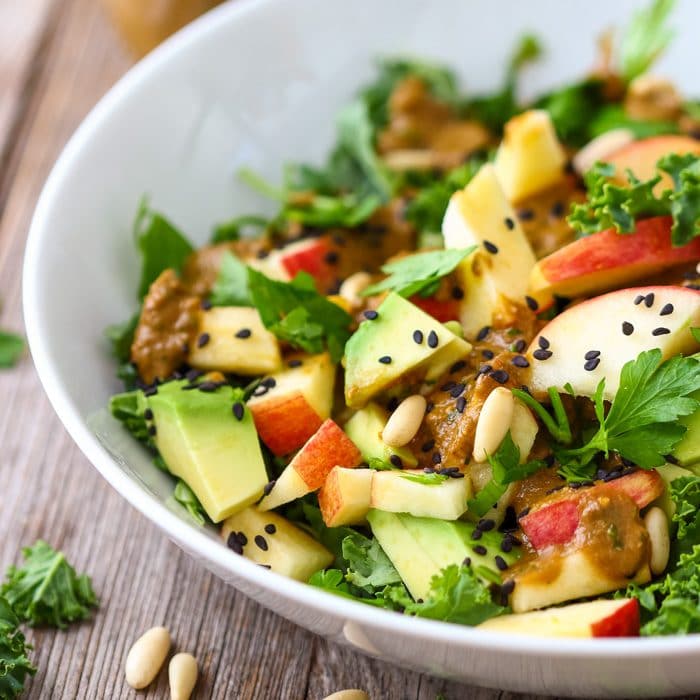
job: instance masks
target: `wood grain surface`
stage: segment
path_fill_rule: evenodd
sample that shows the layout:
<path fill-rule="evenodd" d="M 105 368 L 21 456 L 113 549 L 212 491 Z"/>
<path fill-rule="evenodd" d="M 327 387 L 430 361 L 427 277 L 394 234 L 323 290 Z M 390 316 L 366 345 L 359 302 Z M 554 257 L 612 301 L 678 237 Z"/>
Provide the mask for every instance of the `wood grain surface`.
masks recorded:
<path fill-rule="evenodd" d="M 94 619 L 62 633 L 46 630 L 29 631 L 39 672 L 29 685 L 26 698 L 169 698 L 165 669 L 150 690 L 136 694 L 123 681 L 123 663 L 130 644 L 148 627 L 162 623 L 171 629 L 177 649 L 194 653 L 200 662 L 201 679 L 196 692 L 198 698 L 317 699 L 342 688 L 361 687 L 375 700 L 386 698 L 455 699 L 493 700 L 527 696 L 472 688 L 392 667 L 321 639 L 270 613 L 233 590 L 182 553 L 113 491 L 77 450 L 55 416 L 44 395 L 28 356 L 14 370 L 0 373 L 0 571 L 19 558 L 20 547 L 42 537 L 65 551 L 77 568 L 91 573 L 102 604 Z M 62 146 L 89 109 L 131 64 L 95 0 L 0 0 L 0 299 L 0 327 L 21 331 L 21 264 L 27 229 L 40 188 Z"/>

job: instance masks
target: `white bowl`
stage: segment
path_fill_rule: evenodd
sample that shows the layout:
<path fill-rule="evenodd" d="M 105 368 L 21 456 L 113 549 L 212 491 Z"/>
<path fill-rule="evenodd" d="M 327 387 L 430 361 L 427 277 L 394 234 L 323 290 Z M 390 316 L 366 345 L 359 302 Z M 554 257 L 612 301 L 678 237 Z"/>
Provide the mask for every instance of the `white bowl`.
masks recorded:
<path fill-rule="evenodd" d="M 392 2 L 329 0 L 248 0 L 222 6 L 178 34 L 128 73 L 92 111 L 63 152 L 44 188 L 33 220 L 25 260 L 24 299 L 27 330 L 36 367 L 55 410 L 80 448 L 113 487 L 194 557 L 255 600 L 310 630 L 399 664 L 472 683 L 522 691 L 567 695 L 656 697 L 700 690 L 699 637 L 613 640 L 543 640 L 481 632 L 471 628 L 411 618 L 348 601 L 276 575 L 229 551 L 212 532 L 195 527 L 171 497 L 172 483 L 112 419 L 99 412 L 119 386 L 101 333 L 107 324 L 125 319 L 135 308 L 137 261 L 129 231 L 136 204 L 144 192 L 196 241 L 205 242 L 211 223 L 268 206 L 236 183 L 234 173 L 245 163 L 272 177 L 279 177 L 281 164 L 288 159 L 320 160 L 332 140 L 334 113 L 371 73 L 372 57 L 403 52 L 432 57 L 454 65 L 471 91 L 494 87 L 501 79 L 507 54 L 522 30 L 534 30 L 547 40 L 548 59 L 528 73 L 529 91 L 581 75 L 593 60 L 595 34 L 610 25 L 623 23 L 636 3 L 589 0 L 584 4 L 540 0 L 517 4 L 504 0 L 407 0 Z M 674 16 L 681 30 L 663 66 L 686 90 L 698 92 L 693 26 L 700 22 L 700 6 L 687 0 Z"/>

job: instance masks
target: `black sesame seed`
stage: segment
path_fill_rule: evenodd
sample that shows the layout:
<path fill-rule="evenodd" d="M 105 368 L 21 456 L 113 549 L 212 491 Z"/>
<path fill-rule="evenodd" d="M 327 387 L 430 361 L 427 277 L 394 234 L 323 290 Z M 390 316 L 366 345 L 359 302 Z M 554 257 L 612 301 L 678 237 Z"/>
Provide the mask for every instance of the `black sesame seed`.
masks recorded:
<path fill-rule="evenodd" d="M 525 297 L 525 301 L 528 307 L 533 311 L 537 311 L 539 307 L 539 306 L 538 302 L 532 297 L 527 295 Z"/>
<path fill-rule="evenodd" d="M 256 258 L 259 259 L 264 259 L 268 257 L 269 255 L 269 251 L 263 250 L 259 250 L 256 254 Z"/>
<path fill-rule="evenodd" d="M 455 373 L 465 368 L 467 364 L 465 360 L 459 360 L 452 365 L 449 371 L 451 373 Z"/>
<path fill-rule="evenodd" d="M 339 254 L 334 251 L 330 251 L 325 254 L 324 259 L 325 262 L 330 265 L 334 265 L 338 263 L 339 258 Z"/>
<path fill-rule="evenodd" d="M 596 358 L 598 357 L 588 360 L 584 363 L 584 370 L 588 371 L 592 371 L 596 369 L 598 366 L 600 362 L 600 358 Z"/>
<path fill-rule="evenodd" d="M 528 361 L 523 355 L 517 355 L 510 360 L 514 366 L 522 368 L 526 368 L 530 365 Z"/>
<path fill-rule="evenodd" d="M 635 298 L 633 303 L 636 305 L 639 305 L 645 299 L 644 295 L 637 295 Z"/>
<path fill-rule="evenodd" d="M 481 351 L 482 356 L 486 359 L 493 359 L 495 355 L 493 351 L 486 349 Z"/>
<path fill-rule="evenodd" d="M 634 328 L 633 324 L 625 320 L 622 324 L 622 330 L 623 334 L 627 336 L 631 335 L 634 331 Z"/>
<path fill-rule="evenodd" d="M 146 408 L 144 412 L 144 419 L 147 420 L 152 420 L 154 416 L 153 412 L 150 408 Z"/>
<path fill-rule="evenodd" d="M 505 225 L 509 230 L 513 230 L 515 227 L 515 223 L 512 218 L 508 217 L 507 216 L 504 220 Z"/>
<path fill-rule="evenodd" d="M 466 556 L 462 563 L 463 566 L 467 567 L 471 566 L 471 558 Z"/>
<path fill-rule="evenodd" d="M 390 356 L 386 355 L 379 358 L 378 361 L 383 364 L 389 364 L 392 362 L 392 358 Z"/>
<path fill-rule="evenodd" d="M 148 434 L 151 436 L 155 436 L 157 432 L 156 426 L 154 425 L 152 425 L 148 427 Z"/>
<path fill-rule="evenodd" d="M 227 539 L 227 546 L 237 554 L 242 555 L 243 553 L 243 547 L 238 537 L 237 533 L 231 532 Z"/>
<path fill-rule="evenodd" d="M 483 556 L 487 554 L 487 548 L 482 545 L 477 545 L 473 547 L 474 554 L 475 553 L 482 556 Z"/>
<path fill-rule="evenodd" d="M 483 243 L 484 247 L 489 253 L 494 254 L 498 254 L 499 250 L 497 246 L 491 242 L 487 240 L 484 240 Z"/>
<path fill-rule="evenodd" d="M 261 383 L 263 385 L 270 389 L 275 387 L 276 385 L 276 381 L 273 377 L 269 377 L 264 379 Z"/>
<path fill-rule="evenodd" d="M 266 533 L 271 535 L 276 533 L 276 527 L 273 522 L 265 525 L 264 529 Z"/>
<path fill-rule="evenodd" d="M 550 345 L 550 343 L 547 338 L 543 336 L 539 336 L 538 340 L 538 344 L 540 348 L 545 349 L 549 349 Z"/>
<path fill-rule="evenodd" d="M 203 374 L 204 373 L 200 370 L 196 369 L 191 369 L 186 373 L 185 377 L 189 382 L 193 382 Z"/>
<path fill-rule="evenodd" d="M 269 495 L 274 487 L 276 480 L 271 480 L 264 486 L 263 493 L 265 496 Z"/>
<path fill-rule="evenodd" d="M 242 420 L 244 416 L 245 409 L 243 404 L 239 402 L 235 402 L 232 407 L 232 412 L 235 417 L 238 421 Z"/>
<path fill-rule="evenodd" d="M 457 384 L 451 389 L 450 394 L 452 398 L 457 398 L 464 392 L 465 388 L 466 388 L 464 383 L 461 383 Z"/>
<path fill-rule="evenodd" d="M 255 544 L 263 551 L 267 551 L 268 549 L 268 545 L 266 539 L 261 535 L 256 535 L 254 539 Z"/>
<path fill-rule="evenodd" d="M 393 396 L 395 397 L 391 397 L 387 403 L 387 411 L 388 409 L 391 413 L 392 412 L 398 407 L 399 403 L 398 397 Z"/>
<path fill-rule="evenodd" d="M 654 293 L 648 293 L 644 298 L 644 303 L 647 308 L 651 308 L 652 307 L 654 303 L 655 297 Z"/>
<path fill-rule="evenodd" d="M 601 352 L 597 350 L 590 350 L 585 353 L 584 358 L 586 360 L 591 360 L 596 358 L 600 356 Z"/>
<path fill-rule="evenodd" d="M 674 310 L 674 308 L 673 304 L 669 303 L 667 303 L 662 309 L 659 314 L 660 316 L 664 316 L 672 314 Z"/>
<path fill-rule="evenodd" d="M 517 215 L 520 220 L 524 221 L 528 221 L 534 219 L 535 213 L 533 209 L 529 208 L 522 208 L 517 211 Z"/>
<path fill-rule="evenodd" d="M 504 538 L 501 543 L 500 546 L 502 552 L 508 553 L 512 551 L 513 544 L 512 543 L 510 539 L 511 538 Z"/>
<path fill-rule="evenodd" d="M 423 470 L 423 472 L 427 474 L 431 474 L 436 473 L 436 471 L 434 467 L 424 467 Z"/>
<path fill-rule="evenodd" d="M 485 339 L 490 332 L 491 330 L 492 329 L 488 326 L 483 326 L 478 332 L 476 336 L 476 341 L 481 341 Z"/>
<path fill-rule="evenodd" d="M 423 444 L 421 448 L 422 451 L 426 453 L 431 451 L 434 447 L 435 445 L 435 441 L 433 440 L 429 440 Z"/>
<path fill-rule="evenodd" d="M 506 595 L 510 595 L 513 591 L 515 587 L 515 579 L 510 579 L 502 584 L 501 589 L 502 593 Z"/>
<path fill-rule="evenodd" d="M 375 310 L 367 310 L 363 312 L 363 316 L 368 320 L 374 320 L 378 317 L 379 313 Z"/>
<path fill-rule="evenodd" d="M 203 299 L 200 303 L 200 308 L 203 310 L 210 310 L 212 307 L 212 302 L 208 299 Z"/>
<path fill-rule="evenodd" d="M 241 339 L 245 339 L 250 338 L 252 334 L 251 330 L 247 328 L 243 328 L 238 331 L 235 335 L 236 338 Z"/>
<path fill-rule="evenodd" d="M 471 539 L 476 540 L 480 540 L 483 535 L 482 531 L 478 529 L 476 529 L 472 532 L 471 537 Z"/>
<path fill-rule="evenodd" d="M 426 405 L 425 413 L 426 415 L 430 413 L 432 411 L 434 407 L 434 403 L 432 401 L 428 401 Z"/>
<path fill-rule="evenodd" d="M 212 381 L 205 381 L 197 385 L 197 389 L 202 392 L 209 393 L 216 391 L 222 384 L 218 382 Z"/>
<path fill-rule="evenodd" d="M 456 385 L 456 382 L 452 381 L 448 381 L 440 387 L 440 390 L 444 392 L 448 392 L 452 390 Z"/>
<path fill-rule="evenodd" d="M 301 367 L 303 363 L 302 360 L 298 359 L 292 359 L 287 362 L 287 366 L 290 368 L 296 368 Z"/>
<path fill-rule="evenodd" d="M 496 524 L 494 520 L 489 518 L 483 518 L 485 519 L 480 519 L 476 526 L 482 531 L 486 532 L 494 529 Z"/>
<path fill-rule="evenodd" d="M 526 342 L 524 339 L 520 339 L 514 343 L 512 347 L 512 351 L 517 353 L 521 353 L 525 348 L 526 346 Z"/>
<path fill-rule="evenodd" d="M 197 340 L 197 347 L 200 348 L 204 347 L 210 340 L 210 335 L 207 333 L 203 333 L 201 334 L 200 334 Z"/>
<path fill-rule="evenodd" d="M 451 295 L 453 299 L 458 300 L 460 300 L 464 298 L 464 292 L 461 287 L 457 286 L 454 286 L 451 291 Z"/>
<path fill-rule="evenodd" d="M 543 361 L 548 359 L 553 355 L 552 351 L 539 348 L 533 352 L 533 357 L 538 360 Z"/>
<path fill-rule="evenodd" d="M 466 400 L 464 396 L 460 396 L 457 400 L 455 405 L 456 409 L 460 414 L 463 413 L 466 407 Z"/>
<path fill-rule="evenodd" d="M 400 456 L 395 454 L 392 454 L 389 459 L 390 463 L 397 468 L 403 468 L 403 462 Z"/>
<path fill-rule="evenodd" d="M 441 454 L 438 452 L 434 452 L 431 458 L 433 463 L 437 464 L 441 463 L 442 459 Z"/>
<path fill-rule="evenodd" d="M 664 335 L 672 333 L 671 332 L 669 328 L 661 327 L 659 327 L 652 330 L 652 336 L 659 336 Z"/>
<path fill-rule="evenodd" d="M 488 364 L 485 364 L 481 366 L 477 372 L 477 376 L 481 375 L 482 374 L 486 374 L 492 370 L 492 366 Z"/>
<path fill-rule="evenodd" d="M 493 380 L 499 383 L 503 384 L 507 382 L 510 378 L 509 374 L 504 370 L 500 369 L 498 370 L 492 371 L 489 375 Z"/>
<path fill-rule="evenodd" d="M 552 206 L 550 210 L 551 216 L 557 218 L 561 218 L 565 211 L 565 206 L 563 202 L 557 200 Z"/>
<path fill-rule="evenodd" d="M 494 559 L 497 567 L 500 571 L 505 571 L 508 567 L 508 565 L 501 555 L 496 555 Z"/>
<path fill-rule="evenodd" d="M 416 344 L 422 344 L 424 336 L 423 335 L 422 331 L 418 330 L 414 330 L 412 336 L 413 339 Z"/>
<path fill-rule="evenodd" d="M 433 329 L 428 335 L 427 342 L 428 346 L 433 349 L 438 346 L 438 337 L 436 332 Z"/>

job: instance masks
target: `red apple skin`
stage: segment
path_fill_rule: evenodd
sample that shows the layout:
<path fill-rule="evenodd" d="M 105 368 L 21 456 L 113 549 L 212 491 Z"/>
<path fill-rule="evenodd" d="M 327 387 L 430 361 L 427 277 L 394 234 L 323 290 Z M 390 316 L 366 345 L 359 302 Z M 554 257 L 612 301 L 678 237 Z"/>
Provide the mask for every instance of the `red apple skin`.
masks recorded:
<path fill-rule="evenodd" d="M 573 242 L 539 261 L 531 272 L 530 289 L 533 294 L 539 294 L 545 291 L 562 296 L 572 297 L 600 292 L 624 286 L 628 283 L 682 263 L 697 261 L 700 257 L 700 238 L 695 239 L 685 246 L 673 247 L 671 240 L 671 229 L 672 221 L 670 217 L 654 217 L 637 222 L 636 232 L 629 234 L 620 234 L 614 229 L 608 229 Z"/>
<path fill-rule="evenodd" d="M 571 540 L 579 524 L 578 502 L 576 497 L 564 500 L 556 501 L 540 508 L 521 518 L 519 522 L 523 531 L 534 548 L 538 550 L 550 545 L 563 544 Z"/>
<path fill-rule="evenodd" d="M 279 252 L 279 262 L 282 269 L 292 278 L 299 272 L 306 272 L 313 277 L 320 292 L 324 293 L 334 283 L 336 275 L 334 266 L 326 262 L 326 257 L 331 251 L 330 241 L 328 237 L 321 237 L 298 243 L 291 244 L 287 249 L 283 248 Z"/>
<path fill-rule="evenodd" d="M 328 475 L 335 466 L 356 467 L 362 462 L 362 456 L 359 450 L 341 428 L 331 419 L 327 419 L 293 459 L 288 468 L 293 468 L 306 484 L 310 491 L 319 489 L 324 483 Z"/>
<path fill-rule="evenodd" d="M 519 523 L 521 528 L 534 548 L 538 551 L 548 546 L 564 544 L 571 540 L 579 526 L 579 497 L 583 490 L 570 489 L 563 492 L 559 500 L 554 501 L 532 511 L 520 519 Z M 639 470 L 608 482 L 598 482 L 598 486 L 622 491 L 628 495 L 640 509 L 648 505 L 662 494 L 665 488 L 663 480 L 655 470 Z"/>
<path fill-rule="evenodd" d="M 298 392 L 290 397 L 271 398 L 267 401 L 251 404 L 250 408 L 259 437 L 276 456 L 286 455 L 298 449 L 311 438 L 321 426 L 323 421 L 316 411 L 311 407 L 302 394 Z"/>
<path fill-rule="evenodd" d="M 415 295 L 409 298 L 409 301 L 441 323 L 459 319 L 459 302 L 456 300 L 439 300 L 434 297 L 423 298 L 418 295 Z"/>
<path fill-rule="evenodd" d="M 638 600 L 635 598 L 629 600 L 626 604 L 617 609 L 612 615 L 591 624 L 592 637 L 628 637 L 639 636 L 640 632 L 640 612 Z"/>

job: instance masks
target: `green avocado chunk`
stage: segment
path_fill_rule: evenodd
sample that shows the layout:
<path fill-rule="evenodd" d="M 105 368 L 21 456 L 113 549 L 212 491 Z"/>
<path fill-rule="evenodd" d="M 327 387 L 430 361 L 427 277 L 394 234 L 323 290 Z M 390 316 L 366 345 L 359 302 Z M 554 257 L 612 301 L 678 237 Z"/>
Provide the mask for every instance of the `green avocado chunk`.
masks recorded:
<path fill-rule="evenodd" d="M 388 415 L 383 408 L 375 403 L 369 403 L 368 405 L 356 412 L 344 426 L 345 432 L 358 448 L 367 462 L 372 458 L 379 459 L 389 462 L 392 456 L 398 456 L 401 460 L 403 466 L 413 466 L 417 465 L 417 459 L 407 447 L 393 448 L 383 442 L 381 435 L 388 419 Z"/>
<path fill-rule="evenodd" d="M 461 564 L 467 557 L 478 574 L 480 566 L 500 576 L 501 571 L 496 561 L 497 555 L 508 567 L 520 558 L 519 547 L 512 547 L 510 552 L 502 552 L 501 545 L 505 535 L 494 530 L 483 532 L 478 540 L 472 538 L 477 525 L 460 521 L 445 521 L 440 519 L 416 517 L 406 514 L 396 514 L 374 509 L 369 511 L 367 518 L 374 535 L 396 569 L 414 599 L 424 599 L 429 595 L 431 578 L 451 564 Z"/>
<path fill-rule="evenodd" d="M 241 419 L 234 415 L 233 404 L 239 402 L 240 393 L 228 386 L 219 387 L 215 391 L 183 390 L 188 382 L 176 381 L 159 386 L 156 394 L 148 398 L 148 406 L 152 411 L 155 430 L 154 442 L 171 472 L 185 481 L 195 494 L 213 522 L 218 522 L 250 505 L 260 498 L 268 478 L 252 416 L 243 402 L 237 412 Z"/>
<path fill-rule="evenodd" d="M 688 429 L 680 441 L 673 449 L 672 454 L 682 467 L 688 467 L 700 464 L 700 409 L 688 416 L 681 417 L 678 421 Z M 693 398 L 700 401 L 700 390 L 690 395 Z"/>
<path fill-rule="evenodd" d="M 390 293 L 376 311 L 377 317 L 363 321 L 346 345 L 344 362 L 345 370 L 345 396 L 347 405 L 353 408 L 362 407 L 378 393 L 397 384 L 408 375 L 415 381 L 434 381 L 455 361 L 467 355 L 471 348 L 470 344 L 413 304 L 395 293 Z"/>

